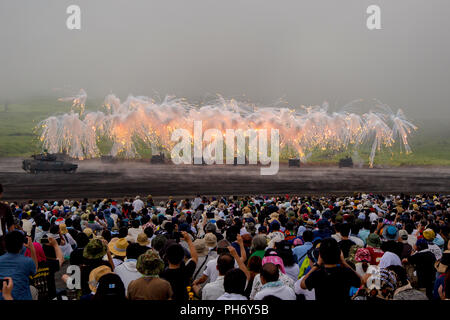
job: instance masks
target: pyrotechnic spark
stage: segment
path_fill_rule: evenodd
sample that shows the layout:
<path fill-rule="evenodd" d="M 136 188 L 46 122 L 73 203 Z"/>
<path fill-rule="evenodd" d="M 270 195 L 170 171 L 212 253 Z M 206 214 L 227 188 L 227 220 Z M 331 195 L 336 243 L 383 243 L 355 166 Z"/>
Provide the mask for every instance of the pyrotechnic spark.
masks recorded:
<path fill-rule="evenodd" d="M 72 107 L 79 110 L 81 116 L 84 113 L 85 109 L 85 105 L 87 97 L 87 94 L 85 90 L 84 89 L 80 89 L 79 93 L 76 95 L 71 97 L 67 97 L 58 99 L 60 101 L 72 101 Z"/>
<path fill-rule="evenodd" d="M 278 129 L 280 134 L 280 145 L 295 149 L 302 161 L 306 161 L 315 150 L 344 150 L 351 147 L 355 148 L 364 145 L 372 145 L 368 164 L 372 167 L 376 151 L 392 146 L 398 139 L 401 151 L 412 152 L 407 139 L 411 131 L 417 129 L 405 116 L 401 110 L 394 114 L 388 106 L 379 103 L 374 106 L 383 111 L 370 111 L 361 115 L 343 110 L 339 112 L 328 113 L 328 104 L 297 108 L 275 107 L 259 107 L 233 99 L 227 100 L 220 96 L 211 102 L 201 106 L 191 105 L 186 100 L 168 96 L 160 104 L 150 98 L 141 96 L 130 96 L 123 102 L 113 94 L 109 94 L 104 101 L 105 112 L 98 111 L 85 113 L 72 113 L 49 117 L 41 123 L 41 134 L 40 139 L 47 150 L 52 153 L 66 151 L 70 156 L 81 159 L 99 156 L 98 142 L 100 137 L 107 137 L 113 144 L 109 154 L 113 156 L 122 154 L 127 158 L 137 157 L 136 142 L 141 141 L 153 149 L 157 147 L 169 150 L 175 144 L 170 139 L 172 131 L 178 128 L 188 130 L 193 137 L 193 122 L 201 119 L 203 129 L 219 129 L 224 135 L 227 129 Z M 79 95 L 64 100 L 73 99 L 73 106 L 84 106 L 87 95 L 82 88 Z M 355 100 L 345 107 L 360 101 Z"/>

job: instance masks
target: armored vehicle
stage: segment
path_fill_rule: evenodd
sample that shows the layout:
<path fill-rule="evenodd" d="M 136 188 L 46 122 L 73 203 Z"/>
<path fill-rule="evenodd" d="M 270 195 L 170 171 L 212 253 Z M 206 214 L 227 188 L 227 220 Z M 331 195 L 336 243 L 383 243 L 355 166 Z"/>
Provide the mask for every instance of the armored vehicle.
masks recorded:
<path fill-rule="evenodd" d="M 345 167 L 353 167 L 353 162 L 351 157 L 345 157 L 347 158 L 343 158 L 339 160 L 339 166 L 340 168 Z"/>
<path fill-rule="evenodd" d="M 151 160 L 150 159 L 151 164 L 164 164 L 165 162 L 165 156 L 163 152 L 159 152 L 161 153 L 158 155 L 152 155 Z"/>
<path fill-rule="evenodd" d="M 292 159 L 289 159 L 288 162 L 289 167 L 300 167 L 300 159 L 296 158 Z"/>
<path fill-rule="evenodd" d="M 73 164 L 60 159 L 57 155 L 44 153 L 45 154 L 41 154 L 33 155 L 31 159 L 27 159 L 23 160 L 22 168 L 27 172 L 31 173 L 54 172 L 73 173 L 77 170 L 78 166 L 77 164 Z"/>

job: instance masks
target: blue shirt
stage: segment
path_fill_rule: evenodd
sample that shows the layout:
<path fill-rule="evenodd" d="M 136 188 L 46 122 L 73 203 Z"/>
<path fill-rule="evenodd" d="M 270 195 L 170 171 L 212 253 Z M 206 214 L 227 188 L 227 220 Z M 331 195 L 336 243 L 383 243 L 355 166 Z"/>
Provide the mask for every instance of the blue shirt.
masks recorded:
<path fill-rule="evenodd" d="M 370 230 L 363 229 L 359 231 L 358 236 L 364 243 L 365 245 L 366 243 L 367 237 L 369 236 L 370 232 Z"/>
<path fill-rule="evenodd" d="M 22 254 L 18 253 L 19 254 L 6 253 L 0 257 L 0 278 L 11 277 L 13 281 L 13 285 L 12 296 L 14 300 L 32 300 L 29 281 L 29 277 L 35 274 L 36 268 L 34 261 L 30 258 L 26 257 Z M 0 299 L 3 300 L 3 297 L 0 292 Z"/>
<path fill-rule="evenodd" d="M 307 255 L 306 254 L 312 247 L 313 246 L 311 242 L 305 242 L 304 244 L 296 247 L 292 250 L 295 258 L 300 266 Z"/>

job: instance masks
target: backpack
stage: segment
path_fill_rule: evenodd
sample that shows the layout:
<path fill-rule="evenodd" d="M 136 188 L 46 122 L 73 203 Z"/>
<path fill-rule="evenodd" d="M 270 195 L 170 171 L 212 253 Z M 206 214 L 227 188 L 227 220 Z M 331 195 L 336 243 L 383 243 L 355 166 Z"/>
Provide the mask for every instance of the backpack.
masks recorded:
<path fill-rule="evenodd" d="M 307 255 L 300 266 L 299 274 L 298 279 L 299 279 L 305 275 L 309 269 L 307 268 L 310 268 L 310 260 L 308 256 Z"/>

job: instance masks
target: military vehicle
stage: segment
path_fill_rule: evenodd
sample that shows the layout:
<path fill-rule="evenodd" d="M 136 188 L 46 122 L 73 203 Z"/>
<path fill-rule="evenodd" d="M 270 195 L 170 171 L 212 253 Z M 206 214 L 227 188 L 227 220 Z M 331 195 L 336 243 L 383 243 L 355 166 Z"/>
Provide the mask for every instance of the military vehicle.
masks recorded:
<path fill-rule="evenodd" d="M 294 159 L 289 159 L 288 162 L 289 167 L 300 167 L 300 159 L 296 158 L 292 158 Z"/>
<path fill-rule="evenodd" d="M 22 168 L 27 172 L 32 173 L 54 172 L 73 173 L 78 169 L 78 165 L 67 162 L 59 157 L 55 154 L 50 154 L 45 153 L 31 156 L 32 159 L 27 159 L 23 160 Z"/>
<path fill-rule="evenodd" d="M 163 152 L 159 152 L 161 153 L 158 155 L 152 155 L 151 160 L 150 159 L 151 164 L 164 164 L 165 162 L 165 156 Z"/>
<path fill-rule="evenodd" d="M 352 158 L 347 156 L 346 158 L 343 158 L 339 160 L 339 166 L 340 168 L 345 167 L 353 167 L 353 163 Z"/>

